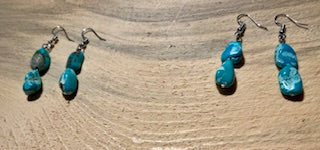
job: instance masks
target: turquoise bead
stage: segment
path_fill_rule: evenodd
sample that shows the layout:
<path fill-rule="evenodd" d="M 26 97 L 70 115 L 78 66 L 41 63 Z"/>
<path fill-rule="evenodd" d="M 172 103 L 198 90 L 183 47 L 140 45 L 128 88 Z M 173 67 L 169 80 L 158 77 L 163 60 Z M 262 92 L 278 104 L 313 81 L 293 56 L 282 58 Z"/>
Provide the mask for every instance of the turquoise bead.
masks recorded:
<path fill-rule="evenodd" d="M 60 87 L 64 95 L 70 95 L 77 91 L 78 82 L 76 74 L 73 70 L 74 69 L 67 68 L 62 74 L 60 77 L 59 82 Z"/>
<path fill-rule="evenodd" d="M 235 78 L 234 67 L 232 61 L 229 59 L 227 59 L 217 71 L 216 74 L 216 84 L 220 85 L 222 89 L 223 88 L 229 88 L 233 85 Z"/>
<path fill-rule="evenodd" d="M 289 66 L 287 66 L 280 70 L 280 71 L 278 75 L 279 82 L 281 91 L 284 95 L 291 96 L 296 96 L 301 94 L 303 90 L 302 80 L 298 71 L 296 68 Z"/>
<path fill-rule="evenodd" d="M 233 63 L 234 65 L 239 64 L 242 60 L 241 61 L 242 57 L 242 46 L 240 42 L 233 41 L 229 43 L 228 44 L 223 52 L 221 56 L 221 61 L 224 62 L 228 59 L 230 59 Z"/>
<path fill-rule="evenodd" d="M 84 61 L 84 56 L 83 52 L 79 51 L 75 51 L 77 52 L 74 52 L 69 55 L 66 67 L 69 68 L 73 69 L 76 73 L 79 73 L 81 69 L 82 65 Z"/>
<path fill-rule="evenodd" d="M 31 62 L 31 67 L 33 70 L 38 69 L 40 73 L 43 72 L 47 71 L 50 65 L 50 58 L 49 53 L 46 49 L 42 48 L 41 48 L 37 50 L 32 57 Z"/>
<path fill-rule="evenodd" d="M 276 45 L 274 60 L 275 59 L 276 64 L 279 68 L 283 68 L 288 65 L 289 65 L 296 68 L 298 67 L 298 64 L 296 54 L 292 47 L 290 45 L 283 43 Z"/>
<path fill-rule="evenodd" d="M 23 91 L 24 91 L 26 95 L 31 95 L 36 93 L 41 89 L 42 85 L 42 83 L 39 72 L 38 70 L 34 70 L 29 72 L 28 72 L 25 77 L 25 80 L 23 86 Z"/>

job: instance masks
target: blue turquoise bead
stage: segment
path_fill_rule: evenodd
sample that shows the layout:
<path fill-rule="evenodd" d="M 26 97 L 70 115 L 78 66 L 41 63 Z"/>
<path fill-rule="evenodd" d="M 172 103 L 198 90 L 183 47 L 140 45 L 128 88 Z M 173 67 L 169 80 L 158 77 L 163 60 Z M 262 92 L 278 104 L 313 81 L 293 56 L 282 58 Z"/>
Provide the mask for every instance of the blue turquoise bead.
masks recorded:
<path fill-rule="evenodd" d="M 23 91 L 24 91 L 26 95 L 31 95 L 36 93 L 41 89 L 42 85 L 42 83 L 39 72 L 38 70 L 34 70 L 29 72 L 28 72 L 25 77 L 25 80 L 23 86 Z"/>
<path fill-rule="evenodd" d="M 221 88 L 229 88 L 233 85 L 235 78 L 234 67 L 232 61 L 229 59 L 227 59 L 217 71 L 216 74 L 216 84 L 217 84 L 221 86 Z"/>
<path fill-rule="evenodd" d="M 31 67 L 33 70 L 37 69 L 40 71 L 38 72 L 43 72 L 47 71 L 50 65 L 50 58 L 49 53 L 46 49 L 42 48 L 41 48 L 37 50 L 32 57 L 31 62 Z"/>
<path fill-rule="evenodd" d="M 287 66 L 280 70 L 280 71 L 278 75 L 279 82 L 281 91 L 284 95 L 292 96 L 296 96 L 302 93 L 303 89 L 302 79 L 301 78 L 299 73 L 297 69 L 291 66 Z"/>
<path fill-rule="evenodd" d="M 62 74 L 60 77 L 59 82 L 60 87 L 64 95 L 70 95 L 77 91 L 78 82 L 76 74 L 73 70 L 74 69 L 67 68 Z"/>
<path fill-rule="evenodd" d="M 274 60 L 275 59 L 276 64 L 279 68 L 283 68 L 288 65 L 289 65 L 296 68 L 298 67 L 298 64 L 296 54 L 292 47 L 290 45 L 283 43 L 276 45 Z"/>
<path fill-rule="evenodd" d="M 228 59 L 230 59 L 233 63 L 235 65 L 240 63 L 242 58 L 242 46 L 240 42 L 233 41 L 229 43 L 228 44 L 223 52 L 221 56 L 221 61 L 224 62 Z"/>
<path fill-rule="evenodd" d="M 77 74 L 81 69 L 82 65 L 84 61 L 84 56 L 83 52 L 79 51 L 75 51 L 77 52 L 74 52 L 69 55 L 66 67 L 69 68 L 73 69 Z"/>

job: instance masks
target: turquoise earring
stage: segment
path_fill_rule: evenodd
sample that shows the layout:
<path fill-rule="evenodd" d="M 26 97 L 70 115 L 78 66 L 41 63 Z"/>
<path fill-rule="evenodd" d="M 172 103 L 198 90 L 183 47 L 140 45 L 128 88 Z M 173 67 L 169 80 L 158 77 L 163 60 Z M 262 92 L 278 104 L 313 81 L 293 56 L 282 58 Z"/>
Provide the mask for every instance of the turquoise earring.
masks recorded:
<path fill-rule="evenodd" d="M 33 55 L 30 63 L 32 71 L 28 72 L 25 77 L 25 80 L 23 86 L 23 90 L 26 95 L 32 95 L 42 90 L 42 82 L 40 76 L 43 76 L 48 70 L 50 66 L 51 61 L 50 56 L 49 54 L 54 47 L 54 45 L 58 43 L 58 35 L 57 37 L 58 32 L 63 31 L 65 35 L 69 41 L 73 41 L 74 40 L 70 39 L 67 33 L 64 28 L 60 26 L 56 26 L 56 27 L 52 29 L 53 38 L 46 43 L 42 45 L 42 48 L 38 49 Z"/>
<path fill-rule="evenodd" d="M 274 58 L 276 66 L 280 69 L 278 76 L 279 83 L 281 92 L 284 96 L 297 96 L 303 93 L 303 86 L 301 77 L 297 69 L 298 69 L 298 63 L 296 54 L 292 47 L 288 44 L 285 43 L 286 34 L 286 25 L 284 24 L 279 23 L 277 20 L 278 17 L 287 17 L 288 19 L 299 27 L 306 29 L 307 29 L 307 24 L 299 23 L 295 20 L 290 17 L 286 14 L 279 14 L 275 16 L 274 21 L 276 25 L 280 26 L 279 36 L 278 36 L 280 44 L 276 46 Z"/>
<path fill-rule="evenodd" d="M 244 35 L 246 28 L 246 24 L 239 20 L 243 17 L 247 17 L 258 27 L 262 29 L 267 30 L 267 28 L 263 26 L 258 23 L 248 15 L 246 14 L 241 14 L 237 16 L 237 21 L 239 25 L 236 32 L 235 33 L 236 37 L 236 41 L 231 41 L 226 47 L 221 56 L 222 66 L 217 70 L 215 78 L 216 83 L 219 88 L 224 89 L 229 89 L 233 87 L 235 83 L 235 75 L 234 68 L 236 67 L 240 67 L 243 65 L 244 61 L 242 50 L 242 38 Z"/>
<path fill-rule="evenodd" d="M 59 81 L 59 85 L 62 91 L 63 95 L 68 96 L 72 95 L 76 93 L 78 88 L 78 84 L 77 73 L 78 75 L 81 71 L 82 66 L 84 61 L 84 54 L 86 47 L 89 43 L 89 39 L 83 35 L 89 32 L 93 32 L 99 39 L 105 41 L 105 39 L 101 37 L 91 28 L 84 28 L 81 34 L 83 40 L 82 43 L 79 44 L 75 52 L 73 52 L 69 55 L 66 66 L 66 70 L 64 71 L 60 77 Z"/>

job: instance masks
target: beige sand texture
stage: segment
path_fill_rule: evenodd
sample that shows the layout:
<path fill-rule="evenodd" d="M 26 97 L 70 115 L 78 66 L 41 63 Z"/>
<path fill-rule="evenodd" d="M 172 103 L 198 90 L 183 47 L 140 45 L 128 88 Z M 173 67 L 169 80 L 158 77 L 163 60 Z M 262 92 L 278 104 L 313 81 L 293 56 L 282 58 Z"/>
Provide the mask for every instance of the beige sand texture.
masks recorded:
<path fill-rule="evenodd" d="M 257 0 L 239 1 L 195 0 L 62 0 L 1 0 L 0 7 L 0 149 L 107 149 L 111 150 L 124 149 L 178 150 L 187 149 L 320 149 L 320 14 L 320 0 L 273 0 L 265 1 Z M 309 31 L 299 28 L 285 18 L 279 20 L 287 24 L 287 42 L 295 49 L 299 62 L 299 71 L 303 80 L 304 96 L 303 101 L 293 101 L 285 99 L 280 92 L 277 77 L 278 72 L 273 59 L 279 28 L 272 20 L 277 13 L 286 13 L 301 22 L 309 24 Z M 247 23 L 247 28 L 243 41 L 243 48 L 245 63 L 240 69 L 236 69 L 237 88 L 234 94 L 225 96 L 219 93 L 215 84 L 214 75 L 221 64 L 220 56 L 227 43 L 235 39 L 234 33 L 237 27 L 236 16 L 241 13 L 248 13 L 260 23 L 268 27 L 269 31 L 259 29 L 247 19 L 242 20 Z M 52 63 L 49 71 L 42 77 L 43 85 L 42 95 L 34 101 L 28 101 L 22 89 L 25 74 L 31 70 L 29 64 L 31 57 L 37 48 L 51 38 L 51 29 L 57 25 L 63 26 L 77 42 L 68 42 L 63 34 L 59 34 L 59 42 L 50 54 Z M 108 41 L 100 41 L 91 33 L 85 34 L 91 40 L 86 51 L 82 72 L 78 75 L 79 89 L 75 98 L 69 104 L 62 95 L 58 83 L 59 76 L 64 71 L 68 55 L 74 51 L 81 39 L 80 33 L 84 27 L 92 27 Z"/>

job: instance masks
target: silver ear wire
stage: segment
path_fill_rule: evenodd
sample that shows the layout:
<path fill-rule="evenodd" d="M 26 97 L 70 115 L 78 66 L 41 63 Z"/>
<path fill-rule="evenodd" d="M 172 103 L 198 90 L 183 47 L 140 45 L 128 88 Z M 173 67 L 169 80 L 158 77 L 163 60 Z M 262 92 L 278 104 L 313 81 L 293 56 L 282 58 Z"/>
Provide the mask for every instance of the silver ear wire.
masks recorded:
<path fill-rule="evenodd" d="M 51 39 L 46 43 L 42 45 L 42 47 L 49 51 L 50 53 L 55 44 L 57 44 L 59 40 L 58 37 L 57 33 L 58 34 L 61 31 L 63 31 L 65 35 L 68 40 L 73 42 L 75 41 L 71 39 L 68 35 L 66 31 L 63 27 L 59 26 L 57 26 L 53 28 L 51 32 L 53 35 L 52 39 Z"/>
<path fill-rule="evenodd" d="M 277 20 L 279 17 L 285 17 L 287 18 L 296 25 L 301 28 L 308 29 L 308 24 L 300 23 L 296 20 L 292 18 L 287 14 L 279 14 L 275 16 L 274 19 L 274 23 L 279 26 L 280 26 L 279 36 L 278 36 L 280 44 L 281 43 L 285 43 L 286 33 L 285 35 L 286 29 L 286 25 L 284 24 L 279 23 Z"/>
<path fill-rule="evenodd" d="M 281 26 L 285 24 L 282 24 L 277 21 L 278 17 L 286 17 L 287 18 L 292 22 L 299 27 L 306 29 L 308 29 L 308 24 L 302 23 L 300 23 L 296 20 L 292 18 L 287 14 L 279 14 L 274 17 L 274 21 L 276 25 Z"/>
<path fill-rule="evenodd" d="M 93 32 L 100 40 L 107 41 L 105 39 L 101 37 L 91 28 L 84 28 L 81 34 L 81 35 L 83 39 L 83 40 L 88 39 L 83 35 L 89 32 Z"/>
<path fill-rule="evenodd" d="M 65 35 L 68 40 L 73 42 L 75 41 L 71 39 L 68 35 L 66 31 L 63 27 L 59 26 L 57 26 L 52 29 L 52 34 L 55 36 L 57 36 L 58 32 L 63 31 Z"/>
<path fill-rule="evenodd" d="M 243 17 L 247 17 L 258 27 L 267 31 L 268 29 L 255 21 L 254 19 L 247 14 L 239 14 L 237 17 L 237 22 L 240 26 L 238 27 L 236 32 L 235 33 L 236 37 L 236 41 L 241 42 L 242 42 L 242 38 L 244 35 L 246 28 L 246 24 L 240 20 Z"/>
<path fill-rule="evenodd" d="M 86 37 L 84 35 L 89 32 L 93 32 L 96 36 L 97 37 L 101 40 L 103 41 L 107 41 L 105 39 L 101 37 L 91 28 L 84 28 L 81 33 L 82 39 L 83 39 L 82 43 L 79 44 L 76 50 L 79 51 L 83 50 L 82 51 L 84 52 L 86 48 L 86 47 L 89 43 L 89 39 Z"/>
<path fill-rule="evenodd" d="M 244 24 L 240 19 L 243 17 L 247 17 L 258 27 L 267 31 L 268 29 L 257 22 L 251 17 L 247 14 L 239 14 L 237 17 L 237 21 L 239 25 Z"/>

